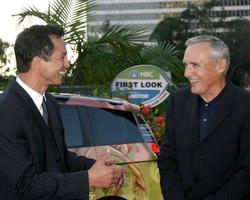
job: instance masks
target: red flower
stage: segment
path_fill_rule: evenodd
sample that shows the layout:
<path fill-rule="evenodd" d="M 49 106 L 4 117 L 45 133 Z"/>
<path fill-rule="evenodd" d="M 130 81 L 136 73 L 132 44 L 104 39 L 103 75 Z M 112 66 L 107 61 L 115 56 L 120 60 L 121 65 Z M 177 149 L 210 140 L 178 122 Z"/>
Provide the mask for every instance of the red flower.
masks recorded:
<path fill-rule="evenodd" d="M 164 125 L 165 123 L 165 118 L 161 116 L 156 117 L 154 118 L 156 122 L 160 125 Z"/>
<path fill-rule="evenodd" d="M 144 104 L 140 105 L 140 112 L 143 117 L 146 121 L 151 129 L 155 135 L 156 138 L 159 143 L 161 142 L 162 137 L 165 127 L 165 118 L 159 113 L 159 109 L 155 108 L 152 108 L 152 107 L 148 105 L 142 105 Z"/>
<path fill-rule="evenodd" d="M 144 114 L 148 114 L 150 111 L 151 110 L 151 106 L 147 105 L 149 106 L 141 105 L 141 107 L 140 107 L 143 113 Z"/>

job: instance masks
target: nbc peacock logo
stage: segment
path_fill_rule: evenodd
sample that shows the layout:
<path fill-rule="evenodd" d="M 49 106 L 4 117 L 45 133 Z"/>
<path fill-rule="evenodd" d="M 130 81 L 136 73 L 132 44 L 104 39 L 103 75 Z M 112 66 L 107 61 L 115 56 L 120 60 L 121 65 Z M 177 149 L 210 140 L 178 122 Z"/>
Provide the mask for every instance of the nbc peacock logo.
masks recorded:
<path fill-rule="evenodd" d="M 129 72 L 129 77 L 131 78 L 135 78 L 139 77 L 139 72 L 135 70 L 133 70 Z"/>

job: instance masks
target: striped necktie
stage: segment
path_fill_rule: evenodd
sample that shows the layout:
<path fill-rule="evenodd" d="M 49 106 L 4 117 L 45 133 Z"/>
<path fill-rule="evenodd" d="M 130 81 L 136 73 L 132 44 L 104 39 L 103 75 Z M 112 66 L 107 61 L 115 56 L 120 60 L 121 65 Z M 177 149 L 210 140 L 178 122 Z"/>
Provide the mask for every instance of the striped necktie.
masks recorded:
<path fill-rule="evenodd" d="M 46 103 L 45 97 L 43 97 L 42 105 L 43 113 L 43 117 L 47 125 L 48 125 L 48 111 Z"/>

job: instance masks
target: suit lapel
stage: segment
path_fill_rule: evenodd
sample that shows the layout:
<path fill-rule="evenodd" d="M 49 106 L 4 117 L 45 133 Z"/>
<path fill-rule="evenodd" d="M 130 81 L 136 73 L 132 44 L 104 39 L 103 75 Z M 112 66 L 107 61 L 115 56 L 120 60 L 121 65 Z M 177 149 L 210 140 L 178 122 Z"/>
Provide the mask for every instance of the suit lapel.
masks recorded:
<path fill-rule="evenodd" d="M 60 155 L 56 154 L 56 158 L 59 159 L 63 152 L 59 152 L 58 150 L 62 150 L 64 145 L 61 134 L 57 134 L 62 130 L 60 119 L 58 119 L 58 112 L 52 102 L 50 95 L 46 95 L 48 111 L 51 125 L 52 133 L 50 131 L 43 118 L 32 99 L 26 91 L 14 80 L 10 86 L 9 90 L 16 95 L 19 102 L 25 109 L 26 114 L 28 121 L 29 127 L 27 127 L 29 132 L 28 136 L 30 136 L 30 143 L 32 155 L 38 171 L 43 171 L 45 165 L 44 158 L 46 154 L 45 143 L 45 137 L 50 134 L 54 134 L 57 150 L 56 153 L 58 152 Z"/>
<path fill-rule="evenodd" d="M 27 127 L 27 135 L 31 149 L 31 152 L 38 172 L 40 172 L 44 170 L 44 156 L 43 156 L 45 152 L 44 145 L 43 132 L 47 131 L 45 123 L 39 111 L 31 98 L 25 90 L 14 80 L 11 84 L 9 89 L 17 98 L 18 103 L 20 103 L 24 109 L 24 110 L 29 127 Z"/>
<path fill-rule="evenodd" d="M 209 125 L 208 132 L 204 139 L 200 142 L 202 142 L 213 133 L 214 130 L 220 125 L 230 112 L 231 112 L 234 99 L 233 100 L 234 95 L 231 93 L 233 93 L 232 86 L 229 82 L 225 89 L 223 96 L 221 97 L 220 104 L 218 108 L 218 110 L 216 110 L 216 116 L 214 116 L 210 124 Z"/>
<path fill-rule="evenodd" d="M 10 88 L 18 97 L 18 98 L 20 101 L 20 102 L 28 113 L 28 118 L 33 121 L 36 122 L 37 126 L 43 129 L 46 129 L 46 123 L 45 123 L 43 118 L 36 106 L 32 99 L 26 91 L 15 81 L 14 80 Z"/>
<path fill-rule="evenodd" d="M 47 99 L 47 103 L 49 115 L 51 128 L 53 131 L 54 136 L 58 152 L 61 154 L 62 153 L 58 151 L 61 149 L 62 149 L 63 145 L 61 135 L 59 132 L 62 131 L 61 123 L 60 122 L 58 118 L 58 113 L 54 105 L 53 104 L 51 99 L 46 94 Z"/>
<path fill-rule="evenodd" d="M 191 130 L 194 143 L 196 144 L 194 145 L 198 145 L 199 143 L 199 133 L 198 116 L 198 96 L 196 95 L 190 94 L 192 95 L 191 98 L 190 102 L 186 105 L 188 105 L 188 110 L 190 110 L 190 119 L 188 119 L 191 128 L 188 130 Z M 190 109 L 191 107 L 191 111 Z"/>

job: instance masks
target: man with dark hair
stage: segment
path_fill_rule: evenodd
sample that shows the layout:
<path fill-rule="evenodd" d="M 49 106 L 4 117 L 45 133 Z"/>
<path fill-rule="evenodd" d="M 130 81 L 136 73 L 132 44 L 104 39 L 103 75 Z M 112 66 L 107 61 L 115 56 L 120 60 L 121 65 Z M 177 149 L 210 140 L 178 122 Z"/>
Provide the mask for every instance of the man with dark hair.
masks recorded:
<path fill-rule="evenodd" d="M 161 188 L 165 200 L 250 200 L 250 186 L 250 93 L 244 90 L 225 80 L 225 76 L 229 66 L 230 60 L 229 50 L 226 44 L 216 37 L 203 35 L 190 38 L 186 43 L 187 47 L 184 55 L 183 62 L 185 66 L 185 77 L 190 81 L 191 87 L 185 88 L 172 94 L 169 98 L 169 107 L 166 122 L 166 128 L 158 160 L 158 164 L 161 178 Z"/>
<path fill-rule="evenodd" d="M 66 71 L 70 67 L 67 57 L 67 53 L 63 39 L 64 32 L 62 27 L 57 25 L 36 25 L 22 31 L 18 36 L 15 43 L 15 51 L 18 75 L 16 78 L 0 97 L 0 122 L 1 120 L 0 132 L 0 199 L 9 200 L 28 199 L 26 200 L 37 199 L 45 200 L 52 199 L 88 199 L 89 192 L 89 188 L 106 188 L 115 186 L 123 181 L 124 170 L 119 166 L 110 164 L 105 164 L 108 154 L 103 155 L 103 157 L 97 161 L 84 157 L 80 157 L 71 152 L 67 151 L 64 141 L 63 128 L 56 100 L 46 91 L 49 85 L 56 85 L 60 84 Z"/>

